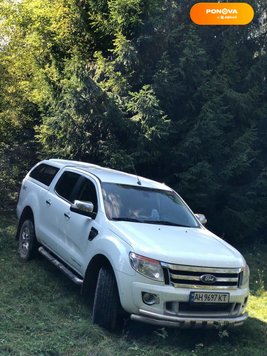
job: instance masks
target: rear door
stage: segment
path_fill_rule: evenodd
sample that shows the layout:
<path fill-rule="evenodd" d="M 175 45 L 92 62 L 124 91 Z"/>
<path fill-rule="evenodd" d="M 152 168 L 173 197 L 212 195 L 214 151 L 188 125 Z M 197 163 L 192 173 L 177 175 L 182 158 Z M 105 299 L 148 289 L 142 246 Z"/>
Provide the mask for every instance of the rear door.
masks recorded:
<path fill-rule="evenodd" d="M 81 179 L 81 175 L 68 169 L 65 169 L 55 185 L 50 188 L 44 199 L 44 214 L 42 218 L 43 234 L 42 243 L 62 259 L 64 260 L 66 239 L 67 231 L 65 230 L 69 227 L 70 211 L 70 206 L 73 201 L 73 196 L 78 186 L 79 180 Z"/>

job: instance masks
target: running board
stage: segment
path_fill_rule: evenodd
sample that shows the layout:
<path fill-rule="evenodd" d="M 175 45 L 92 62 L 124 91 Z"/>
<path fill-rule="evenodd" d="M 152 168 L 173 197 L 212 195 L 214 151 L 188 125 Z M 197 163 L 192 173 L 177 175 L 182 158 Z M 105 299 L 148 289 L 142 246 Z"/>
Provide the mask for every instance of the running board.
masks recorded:
<path fill-rule="evenodd" d="M 43 247 L 39 247 L 38 251 L 45 257 L 61 271 L 73 282 L 78 285 L 82 285 L 84 280 L 78 277 L 72 272 L 63 264 L 52 255 L 44 248 Z"/>

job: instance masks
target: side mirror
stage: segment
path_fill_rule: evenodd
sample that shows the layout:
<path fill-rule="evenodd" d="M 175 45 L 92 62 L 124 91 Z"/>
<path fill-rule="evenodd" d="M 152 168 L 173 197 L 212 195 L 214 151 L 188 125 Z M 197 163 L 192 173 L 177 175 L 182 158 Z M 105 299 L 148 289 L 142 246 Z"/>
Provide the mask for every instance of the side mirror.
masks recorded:
<path fill-rule="evenodd" d="M 207 222 L 207 220 L 204 214 L 196 213 L 195 215 L 196 217 L 202 225 L 205 225 Z"/>
<path fill-rule="evenodd" d="M 94 219 L 96 215 L 97 214 L 93 212 L 94 206 L 92 202 L 85 201 L 75 200 L 73 204 L 71 205 L 70 210 L 73 212 L 90 217 L 93 219 Z"/>

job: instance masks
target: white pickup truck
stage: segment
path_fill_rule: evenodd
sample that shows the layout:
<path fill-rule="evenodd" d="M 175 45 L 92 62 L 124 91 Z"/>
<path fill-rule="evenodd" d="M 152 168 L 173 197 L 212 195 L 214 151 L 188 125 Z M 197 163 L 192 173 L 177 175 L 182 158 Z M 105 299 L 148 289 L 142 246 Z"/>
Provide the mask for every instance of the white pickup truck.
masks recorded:
<path fill-rule="evenodd" d="M 245 310 L 249 292 L 249 269 L 243 257 L 237 250 L 205 228 L 201 222 L 201 216 L 193 213 L 177 193 L 164 184 L 133 175 L 87 163 L 55 159 L 39 162 L 26 176 L 23 180 L 17 207 L 19 251 L 20 257 L 25 260 L 31 259 L 38 251 L 52 262 L 74 282 L 82 287 L 82 291 L 93 301 L 92 321 L 110 330 L 115 328 L 125 312 L 134 320 L 165 326 L 208 326 L 241 325 L 247 317 Z"/>

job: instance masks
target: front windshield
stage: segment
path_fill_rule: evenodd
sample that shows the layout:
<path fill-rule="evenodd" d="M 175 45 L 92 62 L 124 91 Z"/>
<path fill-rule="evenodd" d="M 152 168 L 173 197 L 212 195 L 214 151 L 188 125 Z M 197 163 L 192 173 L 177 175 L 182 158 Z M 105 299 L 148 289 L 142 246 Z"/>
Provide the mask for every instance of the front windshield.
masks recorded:
<path fill-rule="evenodd" d="M 120 221 L 130 221 L 142 223 L 158 224 L 179 226 L 192 227 L 199 227 L 197 220 L 180 198 L 174 191 L 163 190 L 112 183 L 103 183 L 102 188 L 104 200 L 105 211 L 108 219 Z"/>

